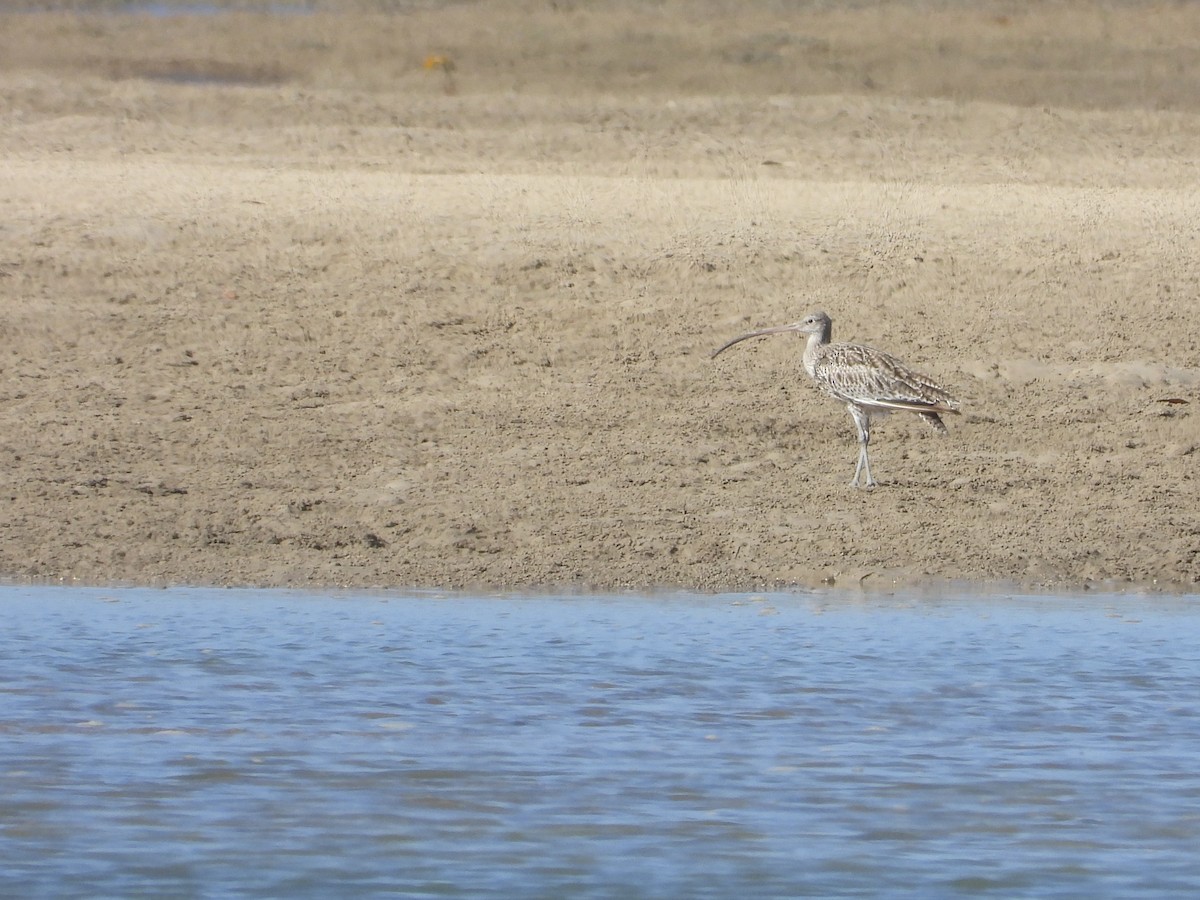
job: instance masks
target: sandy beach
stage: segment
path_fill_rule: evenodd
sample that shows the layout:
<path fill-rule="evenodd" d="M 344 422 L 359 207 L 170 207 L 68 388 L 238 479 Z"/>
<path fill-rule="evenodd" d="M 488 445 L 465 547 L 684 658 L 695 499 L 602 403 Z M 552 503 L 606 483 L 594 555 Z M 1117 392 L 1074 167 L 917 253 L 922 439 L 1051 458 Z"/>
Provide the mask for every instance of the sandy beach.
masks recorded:
<path fill-rule="evenodd" d="M 494 0 L 490 2 L 321 4 L 301 11 L 152 14 L 103 5 L 4 13 L 0 42 L 0 578 L 96 583 L 541 589 L 750 589 L 969 583 L 1059 589 L 1194 591 L 1200 580 L 1200 253 L 1200 12 L 1192 3 L 777 3 Z M 833 317 L 834 338 L 880 347 L 939 380 L 963 403 L 941 437 L 910 415 L 892 415 L 872 431 L 873 491 L 848 487 L 857 453 L 851 417 L 806 378 L 797 336 L 756 339 L 709 358 L 730 337 L 822 309 Z"/>

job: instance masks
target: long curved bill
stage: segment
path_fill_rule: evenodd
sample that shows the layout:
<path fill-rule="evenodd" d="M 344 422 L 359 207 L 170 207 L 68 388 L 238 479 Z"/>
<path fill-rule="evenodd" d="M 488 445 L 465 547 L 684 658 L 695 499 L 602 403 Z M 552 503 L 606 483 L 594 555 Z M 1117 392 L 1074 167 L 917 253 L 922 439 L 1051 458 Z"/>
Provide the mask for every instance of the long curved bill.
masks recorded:
<path fill-rule="evenodd" d="M 782 333 L 794 332 L 799 330 L 799 322 L 786 325 L 778 326 L 759 330 L 735 337 L 711 353 L 710 358 L 714 358 L 721 353 L 732 346 L 742 341 L 758 337 Z"/>

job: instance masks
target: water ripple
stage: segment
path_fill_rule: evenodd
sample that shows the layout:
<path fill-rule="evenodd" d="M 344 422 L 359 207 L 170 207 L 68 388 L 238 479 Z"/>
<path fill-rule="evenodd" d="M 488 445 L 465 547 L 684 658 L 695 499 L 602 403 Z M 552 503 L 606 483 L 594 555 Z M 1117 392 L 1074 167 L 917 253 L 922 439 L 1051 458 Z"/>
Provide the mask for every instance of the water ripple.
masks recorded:
<path fill-rule="evenodd" d="M 1194 690 L 1200 678 L 1200 617 L 1193 600 L 1008 598 L 941 600 L 792 595 L 770 597 L 450 598 L 188 590 L 106 590 L 0 588 L 7 624 L 0 642 L 0 894 L 8 896 L 373 896 L 669 897 L 905 895 L 1180 896 L 1200 886 L 1200 724 Z"/>

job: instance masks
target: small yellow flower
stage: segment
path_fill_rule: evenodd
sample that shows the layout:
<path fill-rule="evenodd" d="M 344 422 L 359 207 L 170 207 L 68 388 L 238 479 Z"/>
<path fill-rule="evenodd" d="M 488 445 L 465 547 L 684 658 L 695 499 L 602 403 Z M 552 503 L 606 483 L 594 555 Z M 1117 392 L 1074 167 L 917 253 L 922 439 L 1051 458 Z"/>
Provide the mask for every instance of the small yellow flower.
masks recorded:
<path fill-rule="evenodd" d="M 441 69 L 448 73 L 453 71 L 454 67 L 454 63 L 448 56 L 440 54 L 431 54 L 424 59 L 423 68 L 427 70 Z"/>

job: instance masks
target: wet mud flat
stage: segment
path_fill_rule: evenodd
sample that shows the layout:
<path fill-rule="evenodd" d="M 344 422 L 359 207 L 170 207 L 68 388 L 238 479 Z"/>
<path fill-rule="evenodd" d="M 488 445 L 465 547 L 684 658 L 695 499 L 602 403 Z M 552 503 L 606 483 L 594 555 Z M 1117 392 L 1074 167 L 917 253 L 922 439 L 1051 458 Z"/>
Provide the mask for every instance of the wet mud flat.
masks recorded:
<path fill-rule="evenodd" d="M 1178 590 L 1200 581 L 1197 260 L 1198 69 L 1192 50 L 1200 25 L 1183 5 L 1057 3 L 1052 9 L 905 3 L 754 11 L 714 2 L 701 17 L 692 5 L 501 3 L 314 6 L 300 14 L 147 14 L 86 6 L 8 14 L 0 31 L 0 503 L 0 572 L 10 578 L 159 583 L 748 588 L 769 585 L 876 585 L 947 580 Z M 817 308 L 832 315 L 834 336 L 886 349 L 949 387 L 964 407 L 941 438 L 910 416 L 892 416 L 872 433 L 873 492 L 847 488 L 857 450 L 847 412 L 811 386 L 799 366 L 800 342 L 777 337 L 709 359 L 712 350 L 740 332 L 796 320 Z"/>

